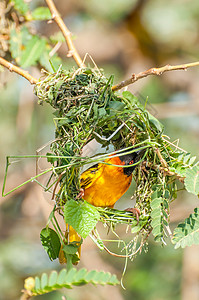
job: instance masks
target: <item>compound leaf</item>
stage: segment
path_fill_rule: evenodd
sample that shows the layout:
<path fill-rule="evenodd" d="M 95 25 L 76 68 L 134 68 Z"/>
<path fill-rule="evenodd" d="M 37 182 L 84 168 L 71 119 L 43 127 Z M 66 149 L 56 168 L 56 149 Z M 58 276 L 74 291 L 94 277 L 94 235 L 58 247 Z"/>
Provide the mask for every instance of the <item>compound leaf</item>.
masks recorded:
<path fill-rule="evenodd" d="M 184 248 L 184 247 L 193 245 L 194 244 L 199 244 L 199 209 L 195 207 L 194 212 L 194 213 L 189 216 L 183 223 L 181 223 L 175 228 L 172 241 L 175 245 L 175 249 L 179 248 L 180 247 Z"/>

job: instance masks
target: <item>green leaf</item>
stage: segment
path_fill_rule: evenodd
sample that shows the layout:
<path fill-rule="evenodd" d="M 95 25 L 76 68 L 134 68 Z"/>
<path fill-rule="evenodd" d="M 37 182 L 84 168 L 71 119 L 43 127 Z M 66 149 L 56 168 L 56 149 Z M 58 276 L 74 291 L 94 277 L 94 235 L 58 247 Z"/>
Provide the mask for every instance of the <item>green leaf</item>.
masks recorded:
<path fill-rule="evenodd" d="M 78 202 L 73 200 L 69 200 L 71 201 L 66 202 L 64 209 L 64 214 L 65 222 L 72 226 L 77 232 L 78 234 L 84 238 L 86 238 L 89 234 L 93 228 L 94 228 L 100 217 L 100 215 L 96 208 L 85 201 L 83 202 Z"/>
<path fill-rule="evenodd" d="M 134 108 L 139 108 L 143 111 L 148 115 L 149 122 L 159 131 L 162 132 L 163 128 L 163 126 L 159 121 L 158 119 L 157 119 L 147 111 L 143 105 L 139 102 L 138 98 L 134 96 L 131 92 L 127 91 L 124 91 L 122 94 L 124 98 L 128 100 L 131 104 L 133 109 Z"/>
<path fill-rule="evenodd" d="M 41 288 L 41 282 L 38 276 L 36 276 L 35 279 L 35 287 L 34 288 L 39 291 Z"/>
<path fill-rule="evenodd" d="M 163 235 L 163 221 L 162 212 L 163 206 L 162 208 L 163 198 L 161 197 L 157 197 L 159 198 L 153 198 L 152 202 L 151 203 L 151 219 L 152 219 L 151 223 L 152 229 L 153 227 L 152 233 L 154 236 L 156 241 L 159 241 L 160 239 Z M 157 194 L 157 191 L 156 191 L 152 194 Z"/>
<path fill-rule="evenodd" d="M 159 123 L 161 122 L 152 115 L 148 112 L 147 111 L 149 119 L 149 120 L 151 124 L 153 124 L 156 129 L 161 132 L 163 131 L 163 127 L 164 128 L 162 123 Z"/>
<path fill-rule="evenodd" d="M 99 116 L 99 118 L 105 116 L 107 113 L 105 109 L 106 108 L 101 107 L 103 108 L 99 108 L 98 110 Z"/>
<path fill-rule="evenodd" d="M 188 163 L 189 163 L 190 166 L 193 165 L 194 161 L 196 160 L 196 156 L 194 156 L 190 158 Z"/>
<path fill-rule="evenodd" d="M 52 164 L 53 164 L 58 160 L 58 156 L 56 157 L 57 156 L 53 153 L 48 152 L 47 154 L 46 152 L 47 160 L 47 161 L 51 163 Z"/>
<path fill-rule="evenodd" d="M 32 11 L 31 15 L 34 21 L 35 20 L 48 20 L 52 18 L 51 15 L 50 10 L 46 7 L 40 7 L 36 8 L 36 9 Z"/>
<path fill-rule="evenodd" d="M 66 269 L 62 269 L 59 274 L 57 279 L 57 283 L 60 285 L 63 285 L 65 281 L 66 273 L 67 275 L 67 270 Z"/>
<path fill-rule="evenodd" d="M 49 276 L 45 273 L 41 274 L 41 278 L 35 276 L 35 287 L 29 291 L 35 295 L 45 294 L 54 290 L 60 289 L 64 287 L 69 289 L 73 286 L 79 286 L 90 283 L 93 284 L 99 284 L 103 285 L 107 284 L 111 285 L 115 285 L 120 284 L 115 274 L 110 274 L 109 272 L 97 271 L 96 270 L 88 271 L 84 268 L 78 270 L 73 268 L 68 271 L 66 269 L 62 269 L 58 274 L 57 271 L 52 271 Z M 28 291 L 30 290 L 26 290 L 26 292 Z"/>
<path fill-rule="evenodd" d="M 125 105 L 125 104 L 119 101 L 110 101 L 109 104 L 110 109 L 118 111 L 122 111 L 124 109 Z"/>
<path fill-rule="evenodd" d="M 14 8 L 20 13 L 23 15 L 27 14 L 27 13 L 29 9 L 28 5 L 27 4 L 24 0 L 12 0 L 13 5 L 14 3 Z"/>
<path fill-rule="evenodd" d="M 50 286 L 54 286 L 57 285 L 58 275 L 57 271 L 52 271 L 49 277 L 49 281 L 48 285 Z"/>
<path fill-rule="evenodd" d="M 136 223 L 136 225 L 132 225 L 131 228 L 131 233 L 136 233 L 140 231 L 148 222 L 148 218 L 149 217 L 145 216 L 144 217 L 139 219 L 139 223 L 137 225 L 137 220 L 135 221 Z"/>
<path fill-rule="evenodd" d="M 50 56 L 50 51 L 53 49 L 49 46 L 51 45 L 46 44 L 45 47 L 45 48 L 41 55 L 39 59 L 40 64 L 47 70 L 51 72 L 53 71 L 53 72 L 57 71 L 57 70 L 61 64 L 61 59 L 56 53 L 52 56 Z"/>
<path fill-rule="evenodd" d="M 139 108 L 144 109 L 144 107 L 139 101 L 137 97 L 132 94 L 132 93 L 128 91 L 124 91 L 122 94 L 123 97 L 129 101 L 133 109 L 134 108 L 139 107 Z"/>
<path fill-rule="evenodd" d="M 53 229 L 49 228 L 45 228 L 41 230 L 40 236 L 41 242 L 48 255 L 50 259 L 50 260 L 54 260 L 54 259 L 58 258 L 60 248 L 61 244 L 59 238 L 57 234 Z"/>
<path fill-rule="evenodd" d="M 48 282 L 48 277 L 46 273 L 43 273 L 41 277 L 41 289 L 43 289 L 47 286 Z"/>
<path fill-rule="evenodd" d="M 19 65 L 20 63 L 21 57 L 23 50 L 24 47 L 32 37 L 30 33 L 28 31 L 27 27 L 23 26 L 22 26 L 19 32 L 16 28 L 12 28 L 10 32 L 10 39 L 9 41 L 12 58 L 14 58 Z"/>
<path fill-rule="evenodd" d="M 62 33 L 63 32 L 58 31 L 60 32 L 57 32 L 49 37 L 50 41 L 54 44 L 59 43 L 57 42 L 61 42 L 64 43 L 65 41 L 65 39 Z"/>
<path fill-rule="evenodd" d="M 187 169 L 185 175 L 185 182 L 184 180 L 185 187 L 187 191 L 196 195 L 198 195 L 199 193 L 199 166 L 196 166 L 191 169 Z"/>
<path fill-rule="evenodd" d="M 23 68 L 34 65 L 40 57 L 45 47 L 46 42 L 45 39 L 42 39 L 37 36 L 32 36 L 31 40 L 27 43 L 26 47 L 22 54 L 21 58 L 20 63 Z"/>
<path fill-rule="evenodd" d="M 72 244 L 72 243 L 68 245 L 63 245 L 62 251 L 63 250 L 65 254 L 69 254 L 72 255 L 76 254 L 76 253 L 78 249 L 79 245 L 75 244 Z"/>
<path fill-rule="evenodd" d="M 173 238 L 172 241 L 174 245 L 175 243 L 175 249 L 179 248 L 180 247 L 185 248 L 183 247 L 194 245 L 192 244 L 198 245 L 199 243 L 199 208 L 195 208 L 194 211 L 194 213 L 190 215 L 187 219 L 185 219 L 184 223 L 180 223 L 175 229 L 173 234 Z"/>

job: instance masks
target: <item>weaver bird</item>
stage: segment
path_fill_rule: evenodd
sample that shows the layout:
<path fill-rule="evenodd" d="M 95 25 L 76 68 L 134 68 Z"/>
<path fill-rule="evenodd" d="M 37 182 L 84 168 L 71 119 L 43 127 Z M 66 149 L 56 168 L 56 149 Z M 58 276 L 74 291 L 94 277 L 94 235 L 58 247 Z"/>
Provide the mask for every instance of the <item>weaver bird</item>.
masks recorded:
<path fill-rule="evenodd" d="M 102 163 L 98 163 L 94 165 L 82 173 L 80 178 L 81 190 L 78 198 L 82 198 L 91 204 L 98 207 L 106 207 L 113 208 L 117 200 L 127 191 L 130 186 L 132 179 L 132 173 L 135 168 L 137 163 L 138 163 L 146 150 L 141 149 L 129 154 L 125 154 L 125 152 L 120 152 L 119 156 L 115 156 L 111 155 Z M 67 243 L 76 242 L 80 244 L 81 238 L 73 228 L 67 224 L 67 229 L 65 234 Z M 66 263 L 66 259 L 61 248 L 59 258 L 60 263 Z M 126 209 L 136 214 L 136 218 L 139 211 L 133 208 L 131 209 Z M 78 257 L 80 257 L 80 246 L 77 253 Z"/>

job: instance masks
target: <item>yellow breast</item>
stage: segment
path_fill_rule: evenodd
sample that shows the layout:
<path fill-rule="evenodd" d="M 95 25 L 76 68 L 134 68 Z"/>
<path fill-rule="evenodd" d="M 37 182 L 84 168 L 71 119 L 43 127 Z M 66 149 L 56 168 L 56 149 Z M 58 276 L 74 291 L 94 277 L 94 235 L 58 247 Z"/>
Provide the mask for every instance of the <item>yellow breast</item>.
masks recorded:
<path fill-rule="evenodd" d="M 103 165 L 101 172 L 101 174 L 87 189 L 85 186 L 84 193 L 84 200 L 88 201 L 90 203 L 95 206 L 104 207 L 113 207 L 117 200 L 121 198 L 121 197 L 128 189 L 131 183 L 132 177 L 133 176 L 126 176 L 123 171 L 123 167 L 117 167 L 109 165 Z"/>

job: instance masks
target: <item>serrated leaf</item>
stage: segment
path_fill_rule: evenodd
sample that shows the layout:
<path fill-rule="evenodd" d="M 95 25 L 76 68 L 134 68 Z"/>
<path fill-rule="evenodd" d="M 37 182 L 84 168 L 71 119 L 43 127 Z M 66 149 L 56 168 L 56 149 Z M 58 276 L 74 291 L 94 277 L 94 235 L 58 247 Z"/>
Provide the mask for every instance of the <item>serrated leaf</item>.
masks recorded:
<path fill-rule="evenodd" d="M 86 238 L 89 234 L 93 228 L 94 228 L 100 217 L 100 215 L 96 208 L 85 201 L 83 202 L 78 202 L 73 200 L 69 200 L 71 201 L 66 202 L 64 209 L 64 216 L 65 222 L 72 226 L 82 238 Z"/>
<path fill-rule="evenodd" d="M 199 167 L 197 166 L 196 166 L 191 169 L 187 169 L 185 175 L 185 182 L 184 180 L 185 187 L 187 191 L 196 195 L 198 195 L 199 193 Z"/>
<path fill-rule="evenodd" d="M 29 9 L 27 3 L 23 0 L 12 0 L 13 4 L 14 4 L 14 8 L 23 15 L 25 15 L 28 11 Z"/>
<path fill-rule="evenodd" d="M 53 229 L 49 228 L 45 228 L 41 230 L 40 236 L 41 242 L 49 257 L 52 260 L 56 259 L 58 257 L 61 244 L 59 238 L 57 234 Z"/>
<path fill-rule="evenodd" d="M 32 36 L 31 40 L 27 43 L 25 50 L 22 53 L 20 63 L 23 68 L 30 66 L 35 65 L 37 61 L 40 57 L 44 50 L 46 42 L 45 39 L 42 39 L 37 36 Z"/>
<path fill-rule="evenodd" d="M 184 248 L 184 247 L 193 245 L 194 244 L 199 244 L 199 210 L 198 208 L 194 208 L 194 213 L 190 215 L 187 219 L 185 219 L 184 223 L 180 223 L 175 229 L 173 234 L 173 238 L 172 241 L 174 245 L 175 243 L 175 249 L 179 248 L 180 247 Z"/>
<path fill-rule="evenodd" d="M 51 15 L 50 10 L 46 7 L 39 7 L 37 8 L 31 12 L 32 19 L 35 20 L 48 20 L 52 18 Z"/>

